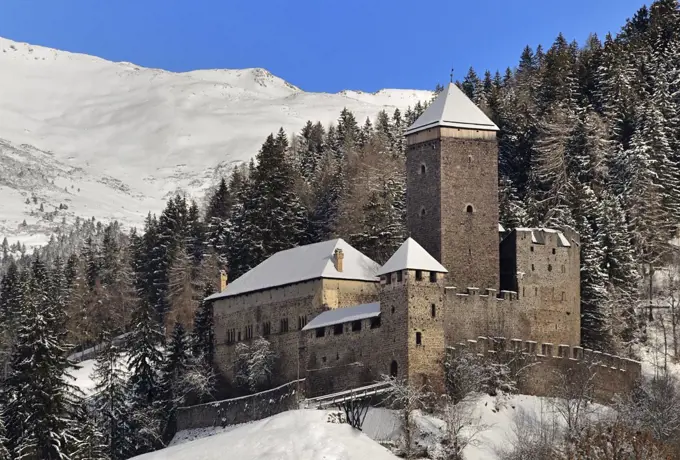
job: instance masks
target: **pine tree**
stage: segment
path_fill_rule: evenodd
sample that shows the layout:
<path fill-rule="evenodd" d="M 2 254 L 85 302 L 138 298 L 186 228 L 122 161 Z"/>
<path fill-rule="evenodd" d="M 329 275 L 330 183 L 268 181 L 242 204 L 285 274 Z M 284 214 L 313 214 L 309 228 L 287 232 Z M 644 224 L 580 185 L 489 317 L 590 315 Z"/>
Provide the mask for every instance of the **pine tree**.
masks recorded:
<path fill-rule="evenodd" d="M 69 383 L 67 373 L 72 366 L 67 359 L 63 328 L 64 314 L 64 294 L 59 284 L 50 279 L 50 274 L 41 260 L 37 257 L 32 266 L 30 279 L 27 289 L 27 295 L 22 303 L 16 343 L 13 348 L 11 358 L 12 364 L 5 388 L 7 404 L 4 415 L 10 427 L 9 442 L 15 458 L 69 459 L 71 453 L 81 441 L 79 413 L 81 409 L 79 398 L 79 390 Z"/>
<path fill-rule="evenodd" d="M 132 421 L 126 393 L 127 387 L 127 376 L 121 367 L 123 356 L 121 350 L 108 339 L 97 358 L 92 377 L 95 383 L 95 393 L 93 414 L 95 418 L 98 430 L 103 434 L 106 453 L 111 460 L 122 460 L 130 457 L 134 451 L 134 427 Z"/>
<path fill-rule="evenodd" d="M 195 313 L 194 326 L 192 333 L 192 349 L 195 360 L 200 363 L 207 369 L 211 369 L 214 358 L 214 335 L 213 312 L 212 303 L 204 300 L 215 292 L 213 286 L 208 285 L 203 294 L 203 299 Z"/>

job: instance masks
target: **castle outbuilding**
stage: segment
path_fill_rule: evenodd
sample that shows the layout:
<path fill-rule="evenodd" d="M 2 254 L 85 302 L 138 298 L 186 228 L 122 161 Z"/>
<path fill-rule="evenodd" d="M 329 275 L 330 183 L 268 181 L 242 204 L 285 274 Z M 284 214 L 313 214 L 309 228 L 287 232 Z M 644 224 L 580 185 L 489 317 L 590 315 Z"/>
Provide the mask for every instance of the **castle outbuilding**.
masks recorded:
<path fill-rule="evenodd" d="M 505 231 L 499 224 L 497 126 L 456 86 L 450 83 L 406 132 L 407 206 L 408 239 L 382 267 L 341 239 L 292 248 L 274 255 L 209 298 L 213 303 L 215 335 L 215 366 L 227 380 L 232 380 L 236 344 L 262 335 L 270 341 L 278 357 L 275 385 L 305 377 L 309 394 L 322 394 L 373 382 L 385 374 L 413 379 L 439 388 L 443 383 L 442 363 L 446 348 L 464 343 L 485 354 L 490 348 L 489 338 L 502 338 L 497 343 L 541 356 L 543 360 L 579 358 L 584 353 L 580 346 L 580 242 L 577 234 L 569 229 L 518 228 Z"/>

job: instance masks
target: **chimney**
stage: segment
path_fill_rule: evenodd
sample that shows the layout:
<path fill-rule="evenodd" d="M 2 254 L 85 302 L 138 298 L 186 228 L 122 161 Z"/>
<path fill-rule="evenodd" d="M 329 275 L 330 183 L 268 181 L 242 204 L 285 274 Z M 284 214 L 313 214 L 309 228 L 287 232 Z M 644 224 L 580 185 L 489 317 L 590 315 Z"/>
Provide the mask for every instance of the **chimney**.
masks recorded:
<path fill-rule="evenodd" d="M 343 264 L 344 254 L 342 250 L 342 249 L 337 248 L 339 249 L 335 249 L 334 254 L 334 263 L 335 267 L 338 272 L 343 272 Z"/>
<path fill-rule="evenodd" d="M 224 270 L 220 270 L 220 275 L 219 292 L 221 292 L 225 290 L 227 286 L 228 282 L 228 278 L 227 274 Z"/>

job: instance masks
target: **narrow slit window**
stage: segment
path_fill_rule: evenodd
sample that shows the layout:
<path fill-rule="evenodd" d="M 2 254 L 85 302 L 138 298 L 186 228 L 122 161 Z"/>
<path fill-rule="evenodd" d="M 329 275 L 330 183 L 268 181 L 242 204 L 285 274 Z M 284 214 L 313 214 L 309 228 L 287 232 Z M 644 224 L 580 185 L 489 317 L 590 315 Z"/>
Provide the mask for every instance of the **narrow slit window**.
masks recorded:
<path fill-rule="evenodd" d="M 423 173 L 423 176 L 426 172 L 426 168 L 425 164 L 421 164 L 420 171 L 422 175 Z"/>
<path fill-rule="evenodd" d="M 429 278 L 431 283 L 436 283 L 437 281 L 437 272 L 431 271 L 429 274 Z"/>
<path fill-rule="evenodd" d="M 436 317 L 436 306 L 433 302 L 433 304 L 431 304 L 431 317 L 434 318 Z"/>
<path fill-rule="evenodd" d="M 422 336 L 421 332 L 416 332 L 416 345 L 418 346 L 422 346 Z"/>
<path fill-rule="evenodd" d="M 422 270 L 416 270 L 415 273 L 415 279 L 418 281 L 422 281 L 423 276 L 422 275 Z"/>
<path fill-rule="evenodd" d="M 402 282 L 403 277 L 403 273 L 402 271 L 398 271 L 397 274 L 397 282 Z"/>

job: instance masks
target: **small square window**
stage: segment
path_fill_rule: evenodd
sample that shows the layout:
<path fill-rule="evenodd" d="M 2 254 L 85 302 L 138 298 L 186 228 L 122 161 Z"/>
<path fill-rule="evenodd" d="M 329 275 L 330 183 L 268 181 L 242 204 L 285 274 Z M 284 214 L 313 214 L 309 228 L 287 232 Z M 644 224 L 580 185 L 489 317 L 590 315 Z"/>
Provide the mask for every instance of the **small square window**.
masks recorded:
<path fill-rule="evenodd" d="M 437 272 L 431 271 L 429 274 L 429 279 L 431 283 L 436 283 L 437 281 Z"/>
<path fill-rule="evenodd" d="M 337 324 L 335 325 L 334 326 L 334 335 L 339 335 L 343 334 L 344 326 L 343 324 Z"/>
<path fill-rule="evenodd" d="M 318 328 L 314 331 L 316 331 L 316 337 L 319 338 L 324 337 L 325 333 L 325 328 Z"/>
<path fill-rule="evenodd" d="M 373 329 L 379 328 L 381 325 L 381 321 L 380 316 L 378 316 L 371 319 L 371 321 L 370 328 Z"/>
<path fill-rule="evenodd" d="M 361 331 L 362 327 L 362 320 L 352 321 L 352 331 L 355 332 Z"/>
<path fill-rule="evenodd" d="M 422 281 L 423 276 L 422 275 L 422 270 L 416 270 L 415 273 L 415 279 L 418 281 Z"/>

